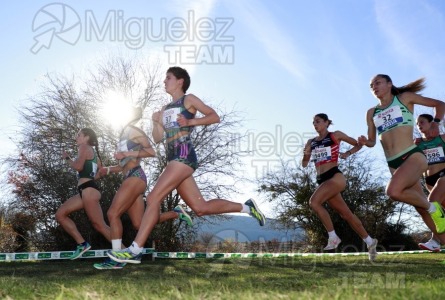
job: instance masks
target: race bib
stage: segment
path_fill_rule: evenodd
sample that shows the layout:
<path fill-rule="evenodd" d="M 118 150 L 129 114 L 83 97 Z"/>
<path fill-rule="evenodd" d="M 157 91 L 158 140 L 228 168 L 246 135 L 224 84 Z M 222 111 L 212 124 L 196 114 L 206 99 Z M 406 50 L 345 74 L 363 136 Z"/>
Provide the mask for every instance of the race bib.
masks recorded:
<path fill-rule="evenodd" d="M 316 163 L 331 160 L 331 147 L 320 147 L 312 150 L 312 160 Z"/>
<path fill-rule="evenodd" d="M 93 177 L 94 178 L 95 177 L 97 173 L 98 167 L 97 163 L 93 162 L 92 163 L 92 173 L 90 174 L 92 178 Z"/>
<path fill-rule="evenodd" d="M 428 162 L 428 164 L 440 163 L 445 162 L 445 157 L 443 147 L 434 147 L 436 148 L 427 149 L 423 150 Z"/>
<path fill-rule="evenodd" d="M 380 134 L 386 130 L 390 128 L 394 127 L 403 122 L 403 118 L 401 110 L 399 106 L 392 106 L 385 109 L 373 117 L 374 123 L 379 133 Z"/>
<path fill-rule="evenodd" d="M 122 140 L 121 142 L 120 140 L 117 146 L 117 152 L 128 152 L 129 150 L 127 146 L 127 140 Z"/>
<path fill-rule="evenodd" d="M 177 121 L 177 115 L 181 113 L 181 108 L 177 107 L 178 108 L 171 108 L 164 111 L 163 116 L 163 124 L 165 129 L 176 127 L 180 127 Z"/>

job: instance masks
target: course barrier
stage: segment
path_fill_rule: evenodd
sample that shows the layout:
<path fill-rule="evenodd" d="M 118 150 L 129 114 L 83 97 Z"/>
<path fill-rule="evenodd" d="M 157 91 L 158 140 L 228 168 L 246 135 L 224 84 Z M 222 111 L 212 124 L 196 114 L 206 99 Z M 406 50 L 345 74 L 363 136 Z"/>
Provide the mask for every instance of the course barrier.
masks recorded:
<path fill-rule="evenodd" d="M 19 261 L 47 260 L 69 259 L 74 252 L 75 251 L 58 251 L 54 252 L 32 252 L 10 253 L 0 253 L 0 262 Z M 94 258 L 107 257 L 106 252 L 110 249 L 103 249 L 101 250 L 91 250 L 87 251 L 83 254 L 81 258 Z M 143 253 L 146 254 L 153 254 L 155 249 L 153 248 L 144 248 Z"/>
<path fill-rule="evenodd" d="M 155 252 L 155 248 L 144 248 L 143 254 L 151 254 L 153 259 L 158 258 L 198 259 L 204 259 L 209 258 L 213 259 L 226 258 L 265 258 L 288 257 L 341 256 L 355 256 L 368 255 L 368 252 L 332 253 L 259 253 L 233 253 L 179 252 Z M 54 252 L 33 252 L 11 253 L 0 253 L 0 262 L 21 261 L 48 260 L 68 259 L 72 255 L 74 251 L 58 251 Z M 104 249 L 100 250 L 89 250 L 82 255 L 82 258 L 96 258 L 107 257 L 106 252 L 109 249 Z M 396 251 L 378 252 L 379 255 L 385 254 L 388 255 L 414 254 L 431 253 L 430 251 L 424 250 L 416 250 L 412 251 Z M 445 249 L 443 249 L 439 252 L 445 253 Z"/>
<path fill-rule="evenodd" d="M 216 253 L 194 252 L 153 252 L 153 258 L 180 258 L 197 259 L 210 258 L 214 259 L 223 258 L 266 258 L 289 257 L 309 257 L 316 256 L 314 257 L 325 256 L 355 256 L 368 255 L 368 252 L 332 253 L 265 253 Z M 414 254 L 431 253 L 430 251 L 424 250 L 414 250 L 412 251 L 398 251 L 378 252 L 379 255 L 385 254 L 389 255 L 408 254 Z M 445 249 L 439 251 L 445 253 Z"/>

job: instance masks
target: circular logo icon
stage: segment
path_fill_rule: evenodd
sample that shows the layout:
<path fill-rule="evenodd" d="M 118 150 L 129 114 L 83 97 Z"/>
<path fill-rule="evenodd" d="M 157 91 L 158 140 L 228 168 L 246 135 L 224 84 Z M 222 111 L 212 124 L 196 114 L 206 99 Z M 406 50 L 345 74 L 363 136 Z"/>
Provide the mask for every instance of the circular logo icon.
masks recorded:
<path fill-rule="evenodd" d="M 61 3 L 51 3 L 41 8 L 34 17 L 32 25 L 32 30 L 38 34 L 34 36 L 35 42 L 30 51 L 35 54 L 39 52 L 43 47 L 49 49 L 52 43 L 54 36 L 66 43 L 72 45 L 76 44 L 80 37 L 82 28 L 80 18 L 76 11 L 68 5 Z"/>

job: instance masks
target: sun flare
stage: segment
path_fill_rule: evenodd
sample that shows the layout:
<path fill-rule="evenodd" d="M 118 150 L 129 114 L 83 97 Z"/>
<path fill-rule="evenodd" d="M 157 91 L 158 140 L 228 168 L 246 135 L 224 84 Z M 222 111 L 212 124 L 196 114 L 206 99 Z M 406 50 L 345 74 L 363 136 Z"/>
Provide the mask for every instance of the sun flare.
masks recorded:
<path fill-rule="evenodd" d="M 123 94 L 112 90 L 106 93 L 103 98 L 103 102 L 101 110 L 101 115 L 103 119 L 106 123 L 111 125 L 114 129 L 118 129 L 122 127 L 127 124 L 130 120 L 132 112 L 132 101 Z"/>

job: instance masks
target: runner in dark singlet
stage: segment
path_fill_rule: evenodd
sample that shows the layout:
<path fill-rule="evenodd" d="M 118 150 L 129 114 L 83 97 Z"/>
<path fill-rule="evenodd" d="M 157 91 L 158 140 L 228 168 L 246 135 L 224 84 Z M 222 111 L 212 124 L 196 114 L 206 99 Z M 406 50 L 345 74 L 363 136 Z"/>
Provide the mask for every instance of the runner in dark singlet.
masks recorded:
<path fill-rule="evenodd" d="M 175 189 L 187 205 L 199 216 L 235 212 L 241 212 L 251 214 L 263 226 L 265 222 L 265 218 L 251 198 L 243 204 L 222 199 L 205 200 L 202 195 L 193 177 L 193 173 L 198 166 L 198 161 L 190 138 L 190 134 L 194 126 L 215 124 L 220 121 L 218 114 L 213 109 L 202 102 L 199 98 L 192 94 L 185 94 L 190 85 L 190 78 L 186 70 L 179 67 L 173 67 L 168 69 L 164 82 L 166 92 L 172 96 L 172 102 L 166 106 L 159 112 L 154 113 L 152 117 L 153 123 L 153 140 L 158 143 L 164 140 L 164 133 L 167 144 L 167 156 L 168 164 L 158 179 L 153 189 L 147 196 L 148 205 L 145 211 L 141 226 L 135 240 L 129 248 L 119 251 L 108 251 L 107 255 L 112 259 L 118 262 L 140 263 L 143 247 L 159 218 L 159 208 L 164 198 Z M 201 113 L 203 117 L 195 118 L 197 112 Z"/>
<path fill-rule="evenodd" d="M 76 259 L 91 248 L 90 244 L 85 240 L 78 230 L 76 225 L 69 216 L 73 212 L 84 209 L 95 230 L 101 233 L 104 237 L 110 241 L 110 228 L 105 222 L 102 209 L 99 202 L 101 197 L 101 193 L 95 181 L 99 177 L 97 173 L 98 169 L 101 165 L 98 149 L 98 142 L 96 134 L 91 128 L 83 128 L 77 133 L 76 141 L 78 148 L 77 158 L 73 159 L 64 151 L 61 156 L 66 160 L 70 167 L 78 171 L 78 194 L 70 198 L 60 206 L 55 215 L 56 219 L 68 234 L 70 234 L 77 243 L 76 249 L 70 259 Z"/>
<path fill-rule="evenodd" d="M 317 182 L 319 185 L 309 200 L 310 207 L 317 215 L 328 232 L 328 243 L 324 250 L 332 250 L 337 248 L 341 241 L 336 233 L 330 215 L 323 205 L 326 201 L 331 208 L 338 212 L 339 214 L 363 240 L 367 245 L 370 261 L 375 261 L 377 254 L 377 239 L 373 239 L 367 232 L 358 218 L 349 208 L 342 197 L 341 192 L 346 188 L 346 179 L 338 167 L 338 157 L 346 158 L 355 153 L 361 149 L 356 140 L 348 136 L 341 131 L 329 132 L 328 128 L 332 123 L 326 114 L 322 113 L 314 116 L 313 124 L 318 136 L 308 141 L 304 149 L 304 154 L 302 160 L 303 167 L 307 167 L 311 156 L 317 171 Z M 339 146 L 342 141 L 354 146 L 345 153 L 339 155 Z"/>
<path fill-rule="evenodd" d="M 443 208 L 445 201 L 445 153 L 445 134 L 430 138 L 426 137 L 434 120 L 433 116 L 429 114 L 420 114 L 417 119 L 417 126 L 422 135 L 422 137 L 415 140 L 415 142 L 424 153 L 428 162 L 428 169 L 424 174 L 426 186 L 429 192 L 428 199 L 438 199 Z M 432 236 L 430 240 L 424 243 L 419 243 L 419 247 L 423 249 L 439 253 L 441 244 L 445 244 L 445 233 L 438 234 L 433 222 L 431 222 L 431 218 L 426 218 L 425 221 L 432 232 Z"/>

